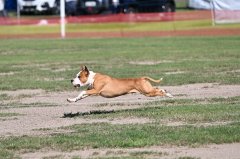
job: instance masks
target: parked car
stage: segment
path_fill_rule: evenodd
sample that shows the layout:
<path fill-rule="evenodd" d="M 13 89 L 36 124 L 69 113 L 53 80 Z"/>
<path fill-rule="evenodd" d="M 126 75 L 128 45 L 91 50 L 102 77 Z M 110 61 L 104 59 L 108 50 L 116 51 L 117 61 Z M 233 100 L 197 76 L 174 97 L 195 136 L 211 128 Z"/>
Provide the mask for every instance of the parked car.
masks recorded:
<path fill-rule="evenodd" d="M 78 14 L 77 11 L 77 0 L 65 0 L 65 12 L 67 16 L 73 16 Z"/>
<path fill-rule="evenodd" d="M 148 12 L 175 12 L 175 8 L 176 8 L 174 0 L 77 0 L 77 9 L 78 13 L 83 14 L 93 14 L 112 13 L 126 13 L 141 12 L 139 13 Z"/>
<path fill-rule="evenodd" d="M 119 9 L 120 7 L 120 12 L 128 13 L 141 12 L 141 13 L 148 12 L 175 12 L 176 5 L 174 0 L 120 0 L 120 4 Z"/>
<path fill-rule="evenodd" d="M 18 0 L 18 3 L 20 10 L 21 13 L 37 13 L 46 12 L 54 14 L 59 14 L 60 10 L 60 0 Z"/>
<path fill-rule="evenodd" d="M 104 14 L 117 12 L 118 2 L 120 0 L 78 0 L 77 5 L 77 9 L 78 13 L 83 14 Z"/>

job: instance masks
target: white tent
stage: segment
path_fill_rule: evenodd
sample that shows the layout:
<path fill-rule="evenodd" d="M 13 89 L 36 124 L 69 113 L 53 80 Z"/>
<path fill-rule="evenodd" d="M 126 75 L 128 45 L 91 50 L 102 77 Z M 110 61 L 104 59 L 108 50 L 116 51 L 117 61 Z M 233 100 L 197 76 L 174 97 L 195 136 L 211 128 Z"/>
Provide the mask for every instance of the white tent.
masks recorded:
<path fill-rule="evenodd" d="M 240 0 L 212 0 L 212 8 L 213 18 L 214 22 L 218 24 L 223 23 L 240 23 Z"/>
<path fill-rule="evenodd" d="M 213 20 L 214 24 L 227 23 L 239 23 L 240 21 L 240 0 L 190 0 L 188 1 L 188 5 L 190 8 L 199 9 L 207 9 L 212 10 Z"/>
<path fill-rule="evenodd" d="M 211 9 L 211 0 L 188 0 L 188 7 L 196 9 Z"/>

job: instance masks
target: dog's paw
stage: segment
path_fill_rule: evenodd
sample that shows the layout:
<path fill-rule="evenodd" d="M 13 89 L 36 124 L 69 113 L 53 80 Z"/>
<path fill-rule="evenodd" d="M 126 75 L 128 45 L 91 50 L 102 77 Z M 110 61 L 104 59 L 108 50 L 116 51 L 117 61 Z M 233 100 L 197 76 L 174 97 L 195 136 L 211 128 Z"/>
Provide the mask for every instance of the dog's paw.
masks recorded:
<path fill-rule="evenodd" d="M 166 93 L 166 96 L 170 98 L 173 98 L 173 95 L 169 93 Z"/>
<path fill-rule="evenodd" d="M 67 101 L 71 103 L 74 102 L 76 102 L 76 99 L 68 98 Z"/>

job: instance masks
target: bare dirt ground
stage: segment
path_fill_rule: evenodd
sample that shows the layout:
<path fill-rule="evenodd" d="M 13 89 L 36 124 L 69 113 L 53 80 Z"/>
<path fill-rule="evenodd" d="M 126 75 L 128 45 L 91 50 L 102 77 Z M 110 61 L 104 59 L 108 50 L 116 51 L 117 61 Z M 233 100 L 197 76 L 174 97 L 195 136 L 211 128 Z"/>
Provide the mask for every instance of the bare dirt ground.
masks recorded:
<path fill-rule="evenodd" d="M 112 157 L 119 157 L 128 156 L 128 154 L 139 153 L 139 154 L 149 152 L 151 155 L 144 156 L 144 158 L 154 158 L 175 159 L 181 157 L 191 157 L 205 159 L 239 159 L 240 154 L 239 149 L 240 149 L 240 145 L 239 143 L 235 143 L 233 144 L 214 145 L 209 145 L 201 147 L 196 148 L 184 147 L 170 147 L 157 146 L 141 148 L 119 149 L 88 149 L 69 152 L 64 153 L 55 151 L 49 151 L 43 150 L 38 152 L 30 153 L 23 154 L 22 157 L 26 159 L 28 159 L 50 157 L 64 158 L 69 159 L 76 156 L 80 156 L 81 158 L 85 158 Z"/>
<path fill-rule="evenodd" d="M 0 102 L 0 105 L 6 104 L 10 105 L 9 107 L 1 108 L 0 113 L 16 113 L 21 115 L 9 117 L 1 117 L 0 120 L 1 125 L 0 134 L 1 137 L 12 136 L 17 136 L 28 135 L 32 136 L 39 135 L 47 135 L 59 133 L 69 133 L 70 130 L 61 129 L 60 127 L 68 126 L 77 124 L 107 122 L 113 124 L 147 123 L 151 122 L 151 119 L 141 118 L 107 119 L 94 119 L 72 118 L 62 118 L 65 113 L 87 112 L 93 110 L 112 110 L 131 109 L 143 107 L 143 103 L 148 102 L 169 99 L 165 97 L 155 97 L 151 98 L 138 94 L 131 94 L 115 98 L 106 99 L 102 97 L 96 96 L 89 97 L 75 103 L 69 103 L 65 100 L 69 97 L 73 97 L 77 96 L 79 92 L 76 90 L 72 92 L 46 92 L 42 90 L 18 90 L 16 91 L 3 91 L 2 94 L 6 94 L 12 98 Z M 191 156 L 203 158 L 239 158 L 240 154 L 240 143 L 234 143 L 236 144 L 214 145 L 210 145 L 206 147 L 197 148 L 177 147 L 156 147 L 137 149 L 133 149 L 127 150 L 123 149 L 119 150 L 113 149 L 98 149 L 90 150 L 90 149 L 67 153 L 59 152 L 50 152 L 46 150 L 42 150 L 38 152 L 32 153 L 20 154 L 24 158 L 41 158 L 47 156 L 56 156 L 60 155 L 64 158 L 70 158 L 74 156 L 80 156 L 85 158 L 97 156 L 98 157 L 104 156 L 111 151 L 113 156 L 119 155 L 118 151 L 120 151 L 125 155 L 130 152 L 141 151 L 147 150 L 165 154 L 163 158 L 175 158 L 178 156 Z M 174 86 L 160 87 L 172 93 L 176 99 L 184 98 L 193 99 L 222 97 L 220 98 L 240 96 L 240 85 L 220 85 L 216 83 L 205 83 L 203 84 L 193 84 L 178 86 Z M 163 123 L 167 125 L 179 125 L 185 123 Z M 18 103 L 18 107 L 14 106 L 14 103 Z M 22 103 L 25 107 L 19 107 Z"/>

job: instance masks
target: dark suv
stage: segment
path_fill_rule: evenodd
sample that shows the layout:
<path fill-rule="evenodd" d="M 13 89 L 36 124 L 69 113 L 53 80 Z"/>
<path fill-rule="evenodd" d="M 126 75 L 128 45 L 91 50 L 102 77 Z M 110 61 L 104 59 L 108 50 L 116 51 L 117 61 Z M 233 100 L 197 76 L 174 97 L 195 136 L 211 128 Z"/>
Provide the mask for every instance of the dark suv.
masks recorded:
<path fill-rule="evenodd" d="M 138 12 L 142 13 L 151 12 L 175 12 L 175 1 L 173 0 L 120 0 L 120 6 L 119 4 L 120 12 L 127 13 L 131 13 Z"/>
<path fill-rule="evenodd" d="M 77 0 L 77 12 L 81 14 L 94 14 L 113 13 L 130 13 L 137 12 L 141 13 L 146 12 L 174 12 L 175 10 L 175 1 L 173 0 Z"/>
<path fill-rule="evenodd" d="M 108 13 L 112 13 L 117 12 L 117 5 L 113 3 L 113 0 L 78 0 L 77 3 L 77 9 L 78 13 L 83 14 L 97 14 Z"/>

